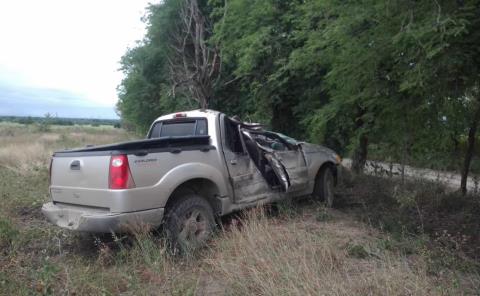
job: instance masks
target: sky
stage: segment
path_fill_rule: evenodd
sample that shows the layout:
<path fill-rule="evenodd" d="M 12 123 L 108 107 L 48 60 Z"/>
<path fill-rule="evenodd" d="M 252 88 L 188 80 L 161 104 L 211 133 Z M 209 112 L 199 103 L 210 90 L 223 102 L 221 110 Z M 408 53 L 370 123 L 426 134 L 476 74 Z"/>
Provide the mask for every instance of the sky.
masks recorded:
<path fill-rule="evenodd" d="M 145 31 L 145 25 L 141 20 L 149 1 L 139 0 L 84 0 L 80 1 L 64 0 L 0 0 L 0 115 L 43 116 L 48 113 L 62 117 L 105 118 L 118 118 L 115 112 L 115 105 L 118 99 L 116 89 L 122 78 L 119 62 L 122 55 L 139 40 L 143 38 Z"/>

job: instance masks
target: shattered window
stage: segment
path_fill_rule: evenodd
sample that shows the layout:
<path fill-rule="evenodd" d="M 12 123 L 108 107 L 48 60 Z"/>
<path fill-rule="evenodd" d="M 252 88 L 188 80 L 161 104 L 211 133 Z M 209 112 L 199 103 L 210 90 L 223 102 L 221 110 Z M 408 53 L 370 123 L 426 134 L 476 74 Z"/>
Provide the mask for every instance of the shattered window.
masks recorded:
<path fill-rule="evenodd" d="M 263 134 L 256 134 L 254 137 L 256 142 L 260 145 L 264 147 L 278 151 L 290 150 L 290 148 L 282 141 L 278 138 L 271 135 Z"/>
<path fill-rule="evenodd" d="M 232 121 L 228 119 L 225 119 L 225 140 L 227 148 L 231 151 L 237 153 L 242 153 L 244 152 L 238 129 L 238 125 L 236 124 Z"/>

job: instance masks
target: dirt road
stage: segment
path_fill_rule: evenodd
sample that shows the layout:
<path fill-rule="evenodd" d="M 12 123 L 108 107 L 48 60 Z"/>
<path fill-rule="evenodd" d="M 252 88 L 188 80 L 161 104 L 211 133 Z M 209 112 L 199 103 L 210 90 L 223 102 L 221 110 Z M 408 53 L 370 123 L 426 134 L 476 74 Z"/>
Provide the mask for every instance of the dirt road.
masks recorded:
<path fill-rule="evenodd" d="M 461 175 L 455 172 L 438 171 L 422 168 L 417 168 L 406 165 L 405 168 L 405 176 L 409 178 L 437 182 L 441 183 L 454 190 L 460 189 Z M 367 161 L 365 172 L 372 175 L 380 175 L 401 177 L 402 173 L 402 165 L 397 163 L 389 163 L 377 161 Z M 467 189 L 471 192 L 478 192 L 480 179 L 480 178 L 476 176 L 474 177 L 469 177 L 467 183 Z M 350 170 L 352 162 L 351 159 L 343 159 L 342 165 Z"/>

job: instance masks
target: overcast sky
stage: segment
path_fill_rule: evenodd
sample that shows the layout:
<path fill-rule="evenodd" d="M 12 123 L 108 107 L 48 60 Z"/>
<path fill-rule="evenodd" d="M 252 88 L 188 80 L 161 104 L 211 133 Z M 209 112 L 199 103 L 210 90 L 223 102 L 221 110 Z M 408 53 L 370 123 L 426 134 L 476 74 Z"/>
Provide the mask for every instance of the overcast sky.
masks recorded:
<path fill-rule="evenodd" d="M 21 115 L 42 116 L 48 112 L 63 117 L 108 118 L 116 118 L 114 107 L 117 101 L 116 88 L 122 78 L 122 74 L 118 71 L 120 59 L 128 47 L 134 46 L 136 41 L 143 38 L 145 26 L 141 21 L 148 3 L 157 1 L 133 0 L 84 0 L 80 1 L 64 0 L 0 0 L 0 115 Z"/>

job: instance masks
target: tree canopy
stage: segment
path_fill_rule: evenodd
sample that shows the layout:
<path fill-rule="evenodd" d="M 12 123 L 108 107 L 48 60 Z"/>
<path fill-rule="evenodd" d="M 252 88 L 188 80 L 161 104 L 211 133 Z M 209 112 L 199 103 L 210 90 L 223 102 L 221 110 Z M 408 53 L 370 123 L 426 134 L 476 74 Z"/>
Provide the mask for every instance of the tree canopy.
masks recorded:
<path fill-rule="evenodd" d="M 121 62 L 125 77 L 118 89 L 120 98 L 117 108 L 124 122 L 144 133 L 154 118 L 164 113 L 207 106 L 247 120 L 264 122 L 274 130 L 317 143 L 322 143 L 352 157 L 360 172 L 367 158 L 373 158 L 445 169 L 457 169 L 467 176 L 470 168 L 480 171 L 480 162 L 475 157 L 475 145 L 480 115 L 480 0 L 377 1 L 307 0 L 166 0 L 149 6 L 145 18 L 147 33 L 144 39 L 126 52 Z"/>

